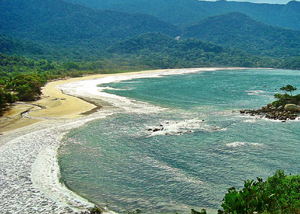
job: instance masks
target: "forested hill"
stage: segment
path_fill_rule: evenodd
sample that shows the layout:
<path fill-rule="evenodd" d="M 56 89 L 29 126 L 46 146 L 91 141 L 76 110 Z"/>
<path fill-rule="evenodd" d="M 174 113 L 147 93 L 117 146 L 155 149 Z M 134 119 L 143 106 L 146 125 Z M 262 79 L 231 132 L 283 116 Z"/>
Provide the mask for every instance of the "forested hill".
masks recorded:
<path fill-rule="evenodd" d="M 41 43 L 57 47 L 62 46 L 89 46 L 89 49 L 105 47 L 117 41 L 135 36 L 142 33 L 153 32 L 158 32 L 175 37 L 180 32 L 178 28 L 155 17 L 143 14 L 130 14 L 119 12 L 106 10 L 98 11 L 82 6 L 69 3 L 59 0 L 0 0 L 0 33 Z"/>
<path fill-rule="evenodd" d="M 300 48 L 300 31 L 290 30 L 282 28 L 270 26 L 255 20 L 244 14 L 236 12 L 225 14 L 210 17 L 203 20 L 198 24 L 187 27 L 184 31 L 183 38 L 196 38 L 205 41 L 211 42 L 233 48 L 239 49 L 256 55 L 278 57 L 285 57 L 298 56 Z"/>
<path fill-rule="evenodd" d="M 254 19 L 269 25 L 293 29 L 300 30 L 300 2 L 295 1 L 291 1 L 285 5 L 283 4 L 258 4 L 246 2 L 230 1 L 217 1 L 213 2 L 209 1 L 187 0 L 141 0 L 128 0 L 124 1 L 118 0 L 67 0 L 67 1 L 84 5 L 97 9 L 109 9 L 126 12 L 135 12 L 153 15 L 158 17 L 161 19 L 176 25 L 183 26 L 189 25 L 199 21 L 204 18 L 220 14 L 232 12 L 239 12 L 247 15 Z"/>
<path fill-rule="evenodd" d="M 231 66 L 254 67 L 264 67 L 277 66 L 278 62 L 268 59 L 264 59 L 244 52 L 226 48 L 213 44 L 204 42 L 194 39 L 190 39 L 179 41 L 173 38 L 157 33 L 147 33 L 116 44 L 107 50 L 109 52 L 128 61 L 133 58 L 137 60 L 139 64 L 143 64 L 155 68 L 165 68 L 188 67 L 220 66 Z"/>
<path fill-rule="evenodd" d="M 67 2 L 72 0 L 1 0 L 0 5 L 0 52 L 11 55 L 28 56 L 34 58 L 63 62 L 74 61 L 79 62 L 104 61 L 108 64 L 107 68 L 161 68 L 173 67 L 208 66 L 226 66 L 277 67 L 283 65 L 288 69 L 289 65 L 285 62 L 293 62 L 293 68 L 297 68 L 299 59 L 295 58 L 284 62 L 288 57 L 299 57 L 300 37 L 300 31 L 285 29 L 267 25 L 244 14 L 236 12 L 212 16 L 204 19 L 202 18 L 215 13 L 233 10 L 256 11 L 255 14 L 265 14 L 264 18 L 267 19 L 275 11 L 283 13 L 283 7 L 289 12 L 297 10 L 298 2 L 291 2 L 286 5 L 258 4 L 220 1 L 216 2 L 205 2 L 193 0 L 129 0 L 125 1 L 117 0 L 104 1 L 100 0 L 84 0 L 89 3 L 89 7 L 78 4 Z M 98 2 L 102 2 L 104 7 L 99 10 L 90 8 Z M 183 24 L 191 21 L 198 23 L 184 27 Z M 131 7 L 132 11 L 120 12 L 122 8 L 125 11 Z M 149 13 L 126 13 L 135 11 Z M 107 10 L 103 8 L 115 9 L 120 11 Z M 145 7 L 141 10 L 143 3 Z M 177 42 L 174 38 L 180 39 Z M 191 16 L 195 20 L 190 20 Z M 147 62 L 142 60 L 147 58 Z M 206 49 L 208 46 L 211 50 Z"/>
<path fill-rule="evenodd" d="M 0 34 L 0 53 L 8 54 L 13 55 L 33 56 L 37 56 L 45 54 L 45 48 L 32 42 L 18 39 L 16 39 Z"/>

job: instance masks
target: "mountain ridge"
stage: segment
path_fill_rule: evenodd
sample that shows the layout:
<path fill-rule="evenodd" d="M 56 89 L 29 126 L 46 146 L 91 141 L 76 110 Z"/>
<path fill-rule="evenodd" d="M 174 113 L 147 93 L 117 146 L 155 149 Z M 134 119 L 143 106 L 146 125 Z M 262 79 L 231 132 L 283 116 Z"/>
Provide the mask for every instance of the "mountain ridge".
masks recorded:
<path fill-rule="evenodd" d="M 47 43 L 53 45 L 69 44 L 90 43 L 99 48 L 120 40 L 132 37 L 142 33 L 153 32 L 160 32 L 169 35 L 176 36 L 180 31 L 178 28 L 161 20 L 156 17 L 144 14 L 129 14 L 121 12 L 106 10 L 98 11 L 86 7 L 65 2 L 61 0 L 52 0 L 42 1 L 32 0 L 28 1 L 20 0 L 3 0 L 0 4 L 0 33 L 18 38 L 22 38 L 43 43 Z"/>
<path fill-rule="evenodd" d="M 87 6 L 96 9 L 109 9 L 131 13 L 136 12 L 143 13 L 155 16 L 165 21 L 182 27 L 193 24 L 200 21 L 201 19 L 220 14 L 232 12 L 239 12 L 244 13 L 252 18 L 269 25 L 288 28 L 298 30 L 300 30 L 300 2 L 296 1 L 291 1 L 286 4 L 275 4 L 242 2 L 230 1 L 214 1 L 180 0 L 174 0 L 172 6 L 169 0 L 153 0 L 149 2 L 148 0 L 127 0 L 126 2 L 118 0 L 111 0 L 108 2 L 104 0 L 66 0 L 70 2 Z"/>
<path fill-rule="evenodd" d="M 205 41 L 211 42 L 228 47 L 235 48 L 257 55 L 266 56 L 287 57 L 299 55 L 298 51 L 300 48 L 300 31 L 291 30 L 267 25 L 244 14 L 237 12 L 230 13 L 213 16 L 202 20 L 198 24 L 187 27 L 184 31 L 183 38 L 196 38 Z"/>

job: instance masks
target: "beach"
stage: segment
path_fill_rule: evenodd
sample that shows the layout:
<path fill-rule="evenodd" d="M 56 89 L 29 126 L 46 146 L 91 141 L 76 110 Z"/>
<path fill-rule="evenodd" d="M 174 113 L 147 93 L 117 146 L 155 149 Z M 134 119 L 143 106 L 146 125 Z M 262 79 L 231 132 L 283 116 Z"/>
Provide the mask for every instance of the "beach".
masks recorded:
<path fill-rule="evenodd" d="M 92 120 L 103 118 L 116 112 L 125 111 L 138 112 L 151 111 L 156 112 L 164 109 L 141 102 L 132 100 L 103 92 L 97 85 L 112 82 L 138 78 L 149 78 L 167 75 L 177 75 L 202 71 L 213 71 L 221 68 L 194 68 L 190 69 L 158 70 L 106 75 L 98 75 L 54 81 L 47 84 L 42 91 L 43 94 L 40 100 L 28 103 L 18 103 L 1 118 L 1 139 L 0 143 L 1 169 L 1 200 L 0 205 L 5 213 L 69 213 L 78 212 L 94 205 L 67 189 L 63 184 L 59 182 L 60 172 L 56 158 L 57 150 L 61 143 L 61 138 L 72 129 L 79 127 Z"/>

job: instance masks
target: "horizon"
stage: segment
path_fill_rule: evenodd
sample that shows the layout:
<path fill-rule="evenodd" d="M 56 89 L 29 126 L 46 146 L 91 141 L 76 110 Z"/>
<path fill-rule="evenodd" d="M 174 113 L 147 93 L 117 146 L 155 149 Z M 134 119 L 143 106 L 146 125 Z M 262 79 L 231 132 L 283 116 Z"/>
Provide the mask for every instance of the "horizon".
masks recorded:
<path fill-rule="evenodd" d="M 224 0 L 227 1 L 244 2 L 259 3 L 275 4 L 286 4 L 291 1 L 296 1 L 294 0 Z M 201 1 L 223 1 L 221 0 L 198 0 Z"/>

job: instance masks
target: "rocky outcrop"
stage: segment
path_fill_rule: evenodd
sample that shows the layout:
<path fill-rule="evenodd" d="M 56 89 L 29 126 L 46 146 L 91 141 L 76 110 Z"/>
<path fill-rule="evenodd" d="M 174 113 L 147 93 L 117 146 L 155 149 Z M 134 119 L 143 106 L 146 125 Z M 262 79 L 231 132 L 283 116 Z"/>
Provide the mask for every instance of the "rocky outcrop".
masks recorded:
<path fill-rule="evenodd" d="M 294 104 L 286 104 L 284 108 L 286 111 L 297 112 L 299 108 L 300 107 Z"/>
<path fill-rule="evenodd" d="M 254 110 L 248 109 L 244 110 L 240 110 L 240 113 L 243 114 L 248 114 L 252 116 L 258 116 L 256 115 L 270 119 L 277 120 L 285 121 L 288 120 L 294 120 L 299 116 L 300 110 L 300 106 L 299 106 L 292 104 L 288 104 L 283 107 L 284 106 L 275 107 L 270 104 L 267 104 L 269 105 L 263 107 L 260 109 Z"/>

